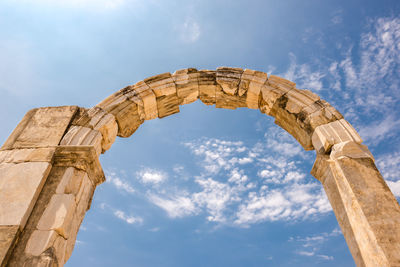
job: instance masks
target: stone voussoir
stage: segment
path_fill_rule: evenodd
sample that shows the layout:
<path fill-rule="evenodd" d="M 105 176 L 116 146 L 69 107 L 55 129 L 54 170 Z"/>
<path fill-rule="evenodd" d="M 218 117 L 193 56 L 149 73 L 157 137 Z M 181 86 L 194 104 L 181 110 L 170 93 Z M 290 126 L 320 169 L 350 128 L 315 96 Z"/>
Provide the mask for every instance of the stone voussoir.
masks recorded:
<path fill-rule="evenodd" d="M 344 119 L 340 119 L 317 127 L 316 128 L 312 136 L 312 142 L 315 149 L 319 153 L 329 153 L 333 145 L 348 141 L 352 141 L 356 143 L 361 144 L 363 140 L 361 138 L 351 124 Z"/>
<path fill-rule="evenodd" d="M 268 78 L 267 73 L 246 69 L 242 72 L 241 80 L 239 85 L 238 94 L 240 96 L 246 96 L 247 107 L 251 109 L 258 109 L 259 105 L 258 104 L 262 86 L 264 85 Z"/>
<path fill-rule="evenodd" d="M 204 104 L 209 105 L 214 105 L 216 102 L 216 89 L 217 85 L 216 78 L 216 71 L 214 70 L 199 70 L 199 75 L 198 79 L 199 83 L 199 98 Z"/>
<path fill-rule="evenodd" d="M 143 104 L 141 98 L 130 99 L 126 96 L 121 93 L 122 89 L 120 91 L 114 94 L 107 98 L 96 106 L 115 116 L 116 121 L 118 125 L 118 136 L 123 137 L 128 137 L 132 135 L 139 127 L 143 123 L 145 119 L 145 114 Z"/>
<path fill-rule="evenodd" d="M 91 128 L 79 126 L 72 126 L 68 131 L 61 141 L 59 145 L 68 146 L 93 146 L 98 156 L 99 155 L 100 155 L 102 151 L 102 143 L 103 139 L 101 134 L 99 131 L 91 129 Z"/>
<path fill-rule="evenodd" d="M 158 117 L 161 118 L 174 114 L 179 112 L 179 100 L 177 94 L 177 89 L 173 79 L 170 73 L 165 73 L 158 75 L 145 79 L 144 81 L 153 91 L 156 97 L 158 113 Z"/>
<path fill-rule="evenodd" d="M 186 68 L 188 69 L 183 69 L 175 71 L 172 75 L 172 78 L 176 84 L 177 94 L 179 101 L 180 105 L 188 104 L 194 102 L 198 99 L 199 95 L 199 72 L 194 68 Z"/>

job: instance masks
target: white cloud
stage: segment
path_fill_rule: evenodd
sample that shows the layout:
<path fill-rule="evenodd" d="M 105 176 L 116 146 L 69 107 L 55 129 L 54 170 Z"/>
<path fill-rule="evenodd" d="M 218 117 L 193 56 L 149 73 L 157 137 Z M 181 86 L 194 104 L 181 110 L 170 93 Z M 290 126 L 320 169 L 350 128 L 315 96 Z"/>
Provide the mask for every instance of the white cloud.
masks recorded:
<path fill-rule="evenodd" d="M 200 37 L 201 33 L 201 29 L 200 26 L 197 21 L 195 21 L 193 17 L 187 17 L 184 22 L 176 27 L 176 29 L 179 35 L 181 40 L 186 43 L 193 43 L 197 41 Z"/>
<path fill-rule="evenodd" d="M 144 220 L 140 217 L 137 217 L 129 215 L 129 216 L 125 214 L 125 212 L 121 210 L 115 210 L 114 215 L 118 218 L 124 221 L 129 224 L 142 223 L 143 221 Z"/>
<path fill-rule="evenodd" d="M 323 232 L 323 233 L 311 236 L 302 237 L 296 236 L 298 237 L 291 237 L 288 242 L 294 242 L 298 243 L 300 248 L 295 251 L 296 254 L 309 257 L 316 257 L 320 258 L 324 260 L 332 260 L 335 258 L 332 256 L 316 253 L 321 250 L 322 244 L 337 236 L 341 235 L 341 232 L 339 228 L 335 228 L 330 232 Z"/>
<path fill-rule="evenodd" d="M 164 197 L 164 198 L 154 194 L 150 194 L 149 199 L 150 201 L 164 210 L 168 213 L 169 217 L 174 218 L 178 218 L 190 215 L 197 214 L 198 210 L 191 198 L 184 196 L 174 196 Z"/>
<path fill-rule="evenodd" d="M 128 193 L 134 193 L 135 191 L 133 187 L 126 181 L 119 177 L 117 175 L 115 172 L 106 171 L 106 182 L 110 183 L 115 186 L 118 190 L 120 190 L 124 191 Z"/>
<path fill-rule="evenodd" d="M 163 182 L 167 179 L 167 174 L 164 172 L 158 170 L 147 168 L 138 172 L 137 171 L 137 176 L 142 183 L 147 184 L 159 184 Z"/>
<path fill-rule="evenodd" d="M 399 133 L 398 129 L 400 128 L 400 119 L 396 119 L 392 114 L 392 116 L 388 116 L 383 120 L 380 122 L 376 122 L 372 124 L 368 125 L 361 126 L 359 131 L 360 135 L 364 140 L 368 140 L 372 143 L 377 143 L 391 136 L 395 135 Z"/>
<path fill-rule="evenodd" d="M 325 77 L 325 73 L 318 71 L 312 71 L 310 66 L 308 64 L 304 64 L 298 65 L 296 61 L 296 57 L 293 53 L 289 53 L 290 65 L 286 73 L 282 74 L 282 76 L 288 79 L 297 83 L 296 87 L 300 88 L 309 89 L 315 91 L 320 91 L 323 87 L 322 79 Z"/>

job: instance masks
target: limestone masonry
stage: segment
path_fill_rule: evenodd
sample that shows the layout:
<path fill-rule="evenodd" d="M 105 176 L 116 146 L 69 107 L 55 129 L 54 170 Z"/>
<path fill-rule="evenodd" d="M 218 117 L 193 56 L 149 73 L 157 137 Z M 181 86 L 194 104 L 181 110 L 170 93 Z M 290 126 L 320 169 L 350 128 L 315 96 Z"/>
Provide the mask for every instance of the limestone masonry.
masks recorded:
<path fill-rule="evenodd" d="M 72 106 L 36 108 L 28 112 L 0 149 L 0 266 L 63 266 L 71 255 L 79 228 L 85 214 L 89 208 L 95 188 L 105 179 L 98 157 L 110 148 L 117 136 L 130 137 L 144 121 L 168 116 L 180 111 L 178 106 L 191 103 L 199 99 L 206 105 L 214 105 L 218 108 L 234 109 L 241 107 L 256 109 L 275 118 L 275 123 L 287 131 L 307 150 L 316 150 L 317 156 L 311 173 L 322 183 L 357 266 L 400 266 L 400 206 L 375 166 L 374 159 L 356 131 L 334 107 L 309 90 L 296 89 L 296 84 L 283 78 L 257 71 L 246 69 L 221 67 L 216 70 L 198 70 L 191 68 L 154 76 L 122 89 L 90 109 Z"/>

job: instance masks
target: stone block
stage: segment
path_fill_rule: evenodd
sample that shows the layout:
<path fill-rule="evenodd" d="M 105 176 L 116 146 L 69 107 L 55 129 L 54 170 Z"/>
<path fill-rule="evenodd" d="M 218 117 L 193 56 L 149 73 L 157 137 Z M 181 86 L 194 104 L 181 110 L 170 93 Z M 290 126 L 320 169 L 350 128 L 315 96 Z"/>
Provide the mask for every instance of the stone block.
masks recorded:
<path fill-rule="evenodd" d="M 369 158 L 373 160 L 374 162 L 374 158 L 372 154 L 368 149 L 366 145 L 356 143 L 352 141 L 348 141 L 333 145 L 331 150 L 330 157 L 333 160 L 337 159 L 341 159 L 343 157 L 351 158 L 355 159 L 360 158 Z"/>
<path fill-rule="evenodd" d="M 317 126 L 312 136 L 312 142 L 314 147 L 317 152 L 322 153 L 328 153 L 333 145 L 336 144 L 348 141 L 352 141 L 356 143 L 362 143 L 362 139 L 353 127 L 344 119 L 342 119 L 323 125 Z"/>
<path fill-rule="evenodd" d="M 0 163 L 12 163 L 35 162 L 51 162 L 52 160 L 55 149 L 53 146 L 53 148 L 49 147 L 50 148 L 40 148 L 22 149 L 4 150 L 0 151 Z"/>
<path fill-rule="evenodd" d="M 81 111 L 77 119 L 73 121 L 72 125 L 79 126 L 87 127 L 92 129 L 97 130 L 102 134 L 103 139 L 101 143 L 103 153 L 110 148 L 113 143 L 114 142 L 118 132 L 118 125 L 114 116 L 111 114 L 98 107 L 94 107 L 90 109 L 80 109 Z"/>
<path fill-rule="evenodd" d="M 216 78 L 216 71 L 210 70 L 200 70 L 198 79 L 199 83 L 199 98 L 204 104 L 208 105 L 212 105 L 216 103 L 216 89 L 217 85 Z"/>
<path fill-rule="evenodd" d="M 262 72 L 246 69 L 245 69 L 241 76 L 241 80 L 239 86 L 238 95 L 241 96 L 246 95 L 246 99 L 247 107 L 253 109 L 258 109 L 259 96 L 261 92 L 261 89 L 267 80 L 267 74 Z"/>
<path fill-rule="evenodd" d="M 109 97 L 102 102 L 96 106 L 99 107 L 111 114 L 115 116 L 116 121 L 118 125 L 118 136 L 123 137 L 128 137 L 132 135 L 139 127 L 144 121 L 145 115 L 143 103 L 140 98 L 130 99 L 129 100 L 127 96 L 118 94 L 114 94 Z"/>
<path fill-rule="evenodd" d="M 216 108 L 235 109 L 241 107 L 245 107 L 247 106 L 246 101 L 246 96 L 230 95 L 226 94 L 220 86 L 216 86 Z"/>
<path fill-rule="evenodd" d="M 259 100 L 258 105 L 261 112 L 270 115 L 271 110 L 277 100 L 280 98 L 291 89 L 286 87 L 277 87 L 279 86 L 272 87 L 268 79 L 268 81 L 261 87 L 261 93 L 259 96 Z"/>
<path fill-rule="evenodd" d="M 242 73 L 243 73 L 243 69 L 239 68 L 222 67 L 218 67 L 220 68 L 217 68 L 216 76 L 216 80 L 217 84 L 221 86 L 222 90 L 225 94 L 233 96 L 238 94 L 239 85 Z"/>
<path fill-rule="evenodd" d="M 55 259 L 59 266 L 63 266 L 66 261 L 64 257 L 66 249 L 67 240 L 66 240 L 55 231 L 52 230 L 48 231 L 35 230 L 31 235 L 28 241 L 25 250 L 26 255 L 27 254 L 28 258 L 35 258 L 40 259 L 40 256 L 44 254 L 51 248 L 53 253 L 52 257 L 57 257 Z M 38 262 L 27 260 L 35 266 L 43 266 L 41 265 L 37 265 Z M 35 257 L 28 257 L 33 256 Z"/>
<path fill-rule="evenodd" d="M 154 92 L 152 90 L 144 81 L 141 81 L 132 86 L 132 91 L 129 93 L 127 95 L 130 100 L 134 102 L 140 102 L 136 100 L 138 100 L 138 97 L 143 104 L 143 107 L 145 115 L 145 120 L 149 120 L 153 119 L 158 118 L 158 111 L 157 107 L 156 96 Z"/>
<path fill-rule="evenodd" d="M 198 79 L 200 74 L 197 69 L 191 68 L 186 69 L 178 70 L 172 75 L 172 78 L 176 84 L 177 94 L 179 101 L 180 105 L 188 104 L 194 102 L 198 99 L 199 93 L 199 83 Z"/>
<path fill-rule="evenodd" d="M 60 182 L 57 187 L 56 192 L 56 194 L 72 194 L 75 196 L 77 196 L 79 192 L 82 185 L 82 181 L 85 175 L 88 175 L 83 171 L 79 170 L 73 167 L 68 167 L 62 177 Z"/>
<path fill-rule="evenodd" d="M 5 265 L 15 244 L 15 240 L 17 240 L 19 232 L 19 225 L 0 225 L 0 265 Z"/>
<path fill-rule="evenodd" d="M 38 223 L 37 228 L 39 230 L 45 230 L 43 231 L 53 230 L 66 239 L 69 237 L 70 227 L 76 208 L 75 197 L 73 194 L 54 194 L 51 199 L 43 214 Z"/>
<path fill-rule="evenodd" d="M 89 146 L 58 146 L 55 153 L 54 158 L 54 166 L 65 167 L 74 167 L 80 170 L 87 172 L 90 179 L 95 186 L 100 184 L 105 181 L 105 177 L 97 155 L 93 147 Z"/>
<path fill-rule="evenodd" d="M 144 80 L 144 81 L 153 91 L 156 97 L 158 113 L 158 117 L 161 118 L 174 114 L 179 112 L 179 100 L 177 94 L 177 90 L 174 82 L 172 78 L 170 73 L 165 73 L 155 76 L 154 76 Z"/>
<path fill-rule="evenodd" d="M 51 169 L 51 164 L 47 162 L 28 162 L 19 164 L 7 163 L 0 164 L 0 225 L 20 225 L 22 230 L 28 218 L 29 217 Z"/>
<path fill-rule="evenodd" d="M 293 82 L 278 76 L 272 75 L 270 75 L 268 79 L 268 81 L 269 85 L 275 88 L 280 89 L 286 91 L 288 91 L 296 87 L 296 83 Z"/>
<path fill-rule="evenodd" d="M 78 108 L 77 106 L 63 106 L 61 107 L 50 107 L 34 109 L 28 112 L 4 144 L 1 150 L 5 150 L 19 148 L 45 147 L 58 145 Z"/>
<path fill-rule="evenodd" d="M 103 139 L 101 133 L 98 131 L 90 128 L 79 126 L 71 126 L 67 133 L 66 134 L 63 138 L 60 143 L 60 145 L 67 146 L 67 145 L 76 146 L 82 145 L 83 146 L 93 146 L 98 156 L 102 151 L 102 143 Z"/>

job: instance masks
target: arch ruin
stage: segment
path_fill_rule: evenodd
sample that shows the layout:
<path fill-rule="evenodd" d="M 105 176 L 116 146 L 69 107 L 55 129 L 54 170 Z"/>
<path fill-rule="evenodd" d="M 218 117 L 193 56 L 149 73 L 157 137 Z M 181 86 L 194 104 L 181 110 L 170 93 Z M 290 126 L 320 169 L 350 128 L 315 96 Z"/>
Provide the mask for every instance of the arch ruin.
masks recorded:
<path fill-rule="evenodd" d="M 322 183 L 351 252 L 357 266 L 400 266 L 400 206 L 376 167 L 372 155 L 356 131 L 335 108 L 310 91 L 298 89 L 294 83 L 283 78 L 258 71 L 246 69 L 221 67 L 216 70 L 198 70 L 191 68 L 154 76 L 120 90 L 90 109 L 73 106 L 34 108 L 27 113 L 0 149 L 0 266 L 62 266 L 71 255 L 79 227 L 90 204 L 96 186 L 104 182 L 105 178 L 98 157 L 109 149 L 117 136 L 130 137 L 144 121 L 168 116 L 178 112 L 180 105 L 192 103 L 198 99 L 207 105 L 214 105 L 218 108 L 234 109 L 240 107 L 256 109 L 275 118 L 275 123 L 287 131 L 307 150 L 316 150 L 316 160 L 310 173 Z"/>

